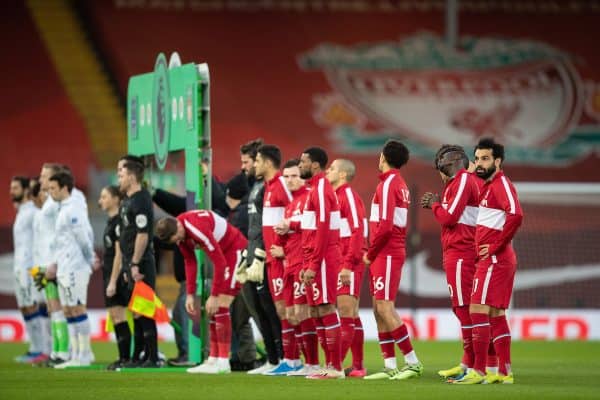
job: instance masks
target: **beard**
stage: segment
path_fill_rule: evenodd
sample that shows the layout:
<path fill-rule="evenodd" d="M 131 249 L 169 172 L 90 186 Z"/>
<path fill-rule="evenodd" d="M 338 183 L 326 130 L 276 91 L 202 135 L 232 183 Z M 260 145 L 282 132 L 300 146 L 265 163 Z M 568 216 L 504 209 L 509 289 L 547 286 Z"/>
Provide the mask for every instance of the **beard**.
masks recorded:
<path fill-rule="evenodd" d="M 305 171 L 301 171 L 300 176 L 302 179 L 306 180 L 312 178 L 312 172 L 309 170 Z"/>
<path fill-rule="evenodd" d="M 22 202 L 23 198 L 24 198 L 24 194 L 23 193 L 19 195 L 12 195 L 11 198 L 13 202 L 17 202 L 18 203 Z"/>
<path fill-rule="evenodd" d="M 492 175 L 496 172 L 496 167 L 497 166 L 493 165 L 490 168 L 486 169 L 481 167 L 477 167 L 475 171 L 476 175 L 481 178 L 481 179 L 486 180 Z"/>

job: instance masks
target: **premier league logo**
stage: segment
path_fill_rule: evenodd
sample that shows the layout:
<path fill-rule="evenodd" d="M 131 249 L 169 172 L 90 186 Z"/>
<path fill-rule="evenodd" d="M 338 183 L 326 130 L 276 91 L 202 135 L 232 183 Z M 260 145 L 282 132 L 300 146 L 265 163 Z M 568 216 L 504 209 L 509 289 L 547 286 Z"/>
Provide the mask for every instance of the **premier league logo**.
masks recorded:
<path fill-rule="evenodd" d="M 159 169 L 164 169 L 167 160 L 170 134 L 170 90 L 167 61 L 164 54 L 160 53 L 155 63 L 154 74 L 153 97 L 152 97 L 154 112 L 152 116 L 152 122 L 156 162 Z"/>

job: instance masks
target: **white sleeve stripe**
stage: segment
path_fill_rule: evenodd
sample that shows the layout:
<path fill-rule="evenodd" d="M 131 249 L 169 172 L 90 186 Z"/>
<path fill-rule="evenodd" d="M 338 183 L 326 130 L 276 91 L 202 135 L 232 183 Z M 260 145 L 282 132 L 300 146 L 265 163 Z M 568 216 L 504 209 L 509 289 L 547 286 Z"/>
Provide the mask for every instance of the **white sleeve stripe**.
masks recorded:
<path fill-rule="evenodd" d="M 516 210 L 515 209 L 515 202 L 511 191 L 509 187 L 508 182 L 504 176 L 502 176 L 501 179 L 508 198 L 510 206 L 510 211 L 508 211 L 512 214 L 515 214 Z"/>
<path fill-rule="evenodd" d="M 293 201 L 293 197 L 291 193 L 287 187 L 285 183 L 285 180 L 282 175 L 281 177 L 280 175 L 279 180 L 287 196 L 289 202 Z"/>
<path fill-rule="evenodd" d="M 325 212 L 324 185 L 324 180 L 325 179 L 321 178 L 318 183 L 318 190 L 319 212 L 319 221 L 324 223 L 325 219 Z"/>
<path fill-rule="evenodd" d="M 348 201 L 352 215 L 354 228 L 358 228 L 359 226 L 359 222 L 358 217 L 357 210 L 354 197 L 351 189 L 349 187 L 345 190 Z"/>
<path fill-rule="evenodd" d="M 389 200 L 388 198 L 389 194 L 389 187 L 395 175 L 390 175 L 385 181 L 383 186 L 382 197 L 382 202 L 381 219 L 387 219 L 387 204 Z"/>
<path fill-rule="evenodd" d="M 208 238 L 200 231 L 194 226 L 186 220 L 184 220 L 184 224 L 186 228 L 190 230 L 192 234 L 196 236 L 196 240 L 197 239 L 203 242 L 207 249 L 212 252 L 215 249 Z"/>
<path fill-rule="evenodd" d="M 449 214 L 452 215 L 463 193 L 464 189 L 466 185 L 467 177 L 467 173 L 463 173 L 460 180 L 459 187 L 451 206 L 448 211 Z"/>

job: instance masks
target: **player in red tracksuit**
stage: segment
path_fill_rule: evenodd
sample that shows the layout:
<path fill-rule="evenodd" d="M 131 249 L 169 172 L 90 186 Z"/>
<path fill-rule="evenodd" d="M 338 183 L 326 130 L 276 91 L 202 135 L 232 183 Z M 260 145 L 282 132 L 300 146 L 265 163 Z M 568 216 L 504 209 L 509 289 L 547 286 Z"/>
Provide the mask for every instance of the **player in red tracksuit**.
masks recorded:
<path fill-rule="evenodd" d="M 278 375 L 300 376 L 307 376 L 319 370 L 318 343 L 316 329 L 314 320 L 310 315 L 307 302 L 305 284 L 300 278 L 303 260 L 302 238 L 300 229 L 290 230 L 285 234 L 277 236 L 276 245 L 271 246 L 270 250 L 273 257 L 283 258 L 284 272 L 283 295 L 286 307 L 286 318 L 294 328 L 281 332 L 285 358 L 293 360 L 285 365 L 282 363 L 279 368 Z M 299 225 L 306 200 L 309 190 L 300 177 L 299 159 L 291 159 L 284 166 L 282 175 L 293 197 L 292 202 L 287 205 L 285 209 L 284 220 Z M 302 346 L 305 357 L 306 365 L 301 368 L 297 368 L 302 365 L 297 359 L 299 355 L 298 350 Z M 296 338 L 296 346 L 290 346 L 293 344 L 292 335 Z"/>
<path fill-rule="evenodd" d="M 478 211 L 479 191 L 478 181 L 482 180 L 468 172 L 469 162 L 468 158 L 462 147 L 455 145 L 443 145 L 436 154 L 435 165 L 445 185 L 441 201 L 439 195 L 429 192 L 425 193 L 421 201 L 422 207 L 432 209 L 435 218 L 442 227 L 441 239 L 443 254 L 443 264 L 453 309 L 461 325 L 463 341 L 463 357 L 460 366 L 437 372 L 441 377 L 455 379 L 462 377 L 468 369 L 473 367 L 474 357 L 471 334 L 472 330 L 469 309 L 476 258 L 475 243 L 475 228 Z"/>
<path fill-rule="evenodd" d="M 342 260 L 338 268 L 337 297 L 337 305 L 341 323 L 341 358 L 344 359 L 348 351 L 352 348 L 352 367 L 345 369 L 346 376 L 353 377 L 363 377 L 367 374 L 363 366 L 363 355 L 364 337 L 362 325 L 358 311 L 358 304 L 364 271 L 362 256 L 366 248 L 366 236 L 367 230 L 364 205 L 361 198 L 349 185 L 356 173 L 356 168 L 352 161 L 344 159 L 338 159 L 333 161 L 327 171 L 327 178 L 336 192 L 340 209 L 340 245 Z"/>
<path fill-rule="evenodd" d="M 206 302 L 205 307 L 207 313 L 210 317 L 210 351 L 209 358 L 202 364 L 187 371 L 191 373 L 198 373 L 219 374 L 231 372 L 229 361 L 229 356 L 231 337 L 230 305 L 241 288 L 235 278 L 235 270 L 242 261 L 241 253 L 247 246 L 247 240 L 239 230 L 230 224 L 223 218 L 212 211 L 202 210 L 195 210 L 182 213 L 176 218 L 166 217 L 157 222 L 156 234 L 160 240 L 176 243 L 184 257 L 187 295 L 186 302 L 186 310 L 191 314 L 196 314 L 194 302 L 196 290 L 197 264 L 195 250 L 200 247 L 211 260 L 214 268 L 213 279 L 210 295 Z"/>
<path fill-rule="evenodd" d="M 339 241 L 340 217 L 336 194 L 324 175 L 328 159 L 326 153 L 322 148 L 310 147 L 303 152 L 299 164 L 301 176 L 311 188 L 304 205 L 301 223 L 285 223 L 279 226 L 278 233 L 286 233 L 288 229 L 296 230 L 300 227 L 302 232 L 303 264 L 301 274 L 306 287 L 307 300 L 316 323 L 319 340 L 326 351 L 326 367 L 318 372 L 306 377 L 312 379 L 341 379 L 346 378 L 341 366 L 340 347 L 340 321 L 335 307 L 338 266 L 341 260 Z"/>
<path fill-rule="evenodd" d="M 461 384 L 485 383 L 485 370 L 489 341 L 492 340 L 499 362 L 498 374 L 500 382 L 512 384 L 514 380 L 511 368 L 510 352 L 511 336 L 505 314 L 512 292 L 517 261 L 511 240 L 522 223 L 523 213 L 514 186 L 501 170 L 504 159 L 504 147 L 491 139 L 481 139 L 475 149 L 476 174 L 485 181 L 480 193 L 479 210 L 476 225 L 475 242 L 478 259 L 476 265 L 470 309 L 473 332 L 473 345 L 475 356 L 474 368 L 462 379 L 454 382 Z"/>
<path fill-rule="evenodd" d="M 380 180 L 371 207 L 371 243 L 363 259 L 365 263 L 370 269 L 371 280 L 370 287 L 382 354 L 384 358 L 384 369 L 380 372 L 365 377 L 365 379 L 387 379 L 402 380 L 421 376 L 423 369 L 412 346 L 406 325 L 402 321 L 395 308 L 395 299 L 398 291 L 402 269 L 405 259 L 405 246 L 408 206 L 411 198 L 406 183 L 398 170 L 408 162 L 409 152 L 405 145 L 395 140 L 389 140 L 384 146 L 379 160 Z M 405 366 L 398 370 L 395 355 L 395 344 L 404 353 Z"/>

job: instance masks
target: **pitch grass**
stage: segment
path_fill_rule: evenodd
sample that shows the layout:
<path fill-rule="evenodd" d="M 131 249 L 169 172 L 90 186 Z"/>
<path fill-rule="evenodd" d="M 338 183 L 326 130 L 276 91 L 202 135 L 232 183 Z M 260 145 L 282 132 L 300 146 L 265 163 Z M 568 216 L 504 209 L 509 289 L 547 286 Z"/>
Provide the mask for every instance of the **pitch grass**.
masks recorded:
<path fill-rule="evenodd" d="M 415 347 L 425 367 L 424 375 L 419 379 L 404 382 L 394 381 L 368 381 L 349 379 L 342 381 L 312 381 L 301 378 L 251 376 L 241 373 L 218 376 L 191 375 L 180 372 L 119 373 L 100 370 L 77 371 L 59 370 L 16 364 L 12 359 L 26 350 L 25 344 L 0 344 L 0 399 L 45 399 L 60 400 L 83 399 L 162 399 L 220 399 L 262 399 L 321 399 L 325 400 L 342 399 L 433 399 L 438 398 L 467 400 L 508 399 L 579 399 L 600 398 L 600 342 L 518 342 L 513 344 L 513 360 L 516 385 L 455 386 L 442 383 L 436 374 L 437 370 L 454 365 L 460 353 L 459 344 L 455 342 L 416 342 Z M 378 370 L 382 364 L 377 343 L 369 342 L 365 350 L 365 363 L 371 372 Z M 110 343 L 94 343 L 93 347 L 99 363 L 108 363 L 114 359 L 116 352 L 115 345 Z M 175 353 L 173 344 L 161 344 L 161 350 L 170 356 Z"/>

